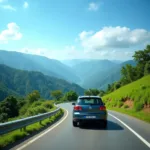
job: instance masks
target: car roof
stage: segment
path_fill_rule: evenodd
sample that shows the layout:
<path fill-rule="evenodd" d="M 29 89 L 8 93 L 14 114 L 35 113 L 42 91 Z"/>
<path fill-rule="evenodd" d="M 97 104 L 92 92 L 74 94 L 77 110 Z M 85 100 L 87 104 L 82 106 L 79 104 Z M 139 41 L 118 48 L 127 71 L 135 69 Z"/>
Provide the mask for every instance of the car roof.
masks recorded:
<path fill-rule="evenodd" d="M 92 96 L 80 96 L 77 98 L 101 98 L 98 96 L 90 95 Z"/>

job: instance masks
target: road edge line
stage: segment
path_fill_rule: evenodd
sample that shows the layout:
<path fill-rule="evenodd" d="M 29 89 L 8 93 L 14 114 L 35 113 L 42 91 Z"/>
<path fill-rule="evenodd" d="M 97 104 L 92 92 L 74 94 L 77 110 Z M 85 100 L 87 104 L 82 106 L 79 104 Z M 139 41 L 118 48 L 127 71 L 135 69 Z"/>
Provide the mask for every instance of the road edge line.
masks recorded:
<path fill-rule="evenodd" d="M 67 110 L 63 108 L 63 110 L 67 111 L 66 112 L 66 115 L 59 121 L 57 122 L 59 123 L 57 123 L 51 127 L 47 130 L 42 133 L 36 137 L 32 139 L 23 145 L 16 149 L 17 150 L 21 150 L 28 146 L 43 136 L 58 126 L 67 118 L 69 113 L 68 110 Z"/>
<path fill-rule="evenodd" d="M 125 123 L 121 120 L 113 115 L 109 113 L 108 112 L 109 115 L 117 120 L 121 123 L 128 129 L 137 137 L 147 146 L 150 148 L 150 143 L 144 139 L 144 138 L 135 131 Z"/>

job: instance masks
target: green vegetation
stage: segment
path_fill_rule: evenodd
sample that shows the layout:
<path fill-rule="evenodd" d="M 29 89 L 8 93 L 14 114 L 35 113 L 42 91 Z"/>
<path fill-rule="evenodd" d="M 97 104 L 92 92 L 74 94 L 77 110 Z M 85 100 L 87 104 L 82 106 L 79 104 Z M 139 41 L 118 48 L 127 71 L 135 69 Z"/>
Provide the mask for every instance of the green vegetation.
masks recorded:
<path fill-rule="evenodd" d="M 138 113 L 134 110 L 128 109 L 128 110 L 124 108 L 110 107 L 109 106 L 109 110 L 117 111 L 118 112 L 129 115 L 142 120 L 147 122 L 150 123 L 150 115 L 147 113 L 143 111 L 139 111 Z"/>
<path fill-rule="evenodd" d="M 11 144 L 25 137 L 26 136 L 30 135 L 35 132 L 47 126 L 47 127 L 51 125 L 53 123 L 59 118 L 64 114 L 62 113 L 64 113 L 62 109 L 59 112 L 53 116 L 42 121 L 42 124 L 38 123 L 35 123 L 26 127 L 26 130 L 20 131 L 21 130 L 16 130 L 7 134 L 1 136 L 0 141 L 0 148 L 2 148 L 8 145 L 9 144 Z"/>
<path fill-rule="evenodd" d="M 4 65 L 0 64 L 0 82 L 0 101 L 4 100 L 6 97 L 11 95 L 19 97 L 25 96 L 32 92 L 34 90 L 38 90 L 43 98 L 48 99 L 52 99 L 52 95 L 49 94 L 50 92 L 58 89 L 62 91 L 62 93 L 65 93 L 70 91 L 71 89 L 79 94 L 83 94 L 85 90 L 78 85 L 73 83 L 70 83 L 64 80 L 55 78 L 53 77 L 47 76 L 39 72 L 31 71 L 26 71 L 14 69 Z"/>
<path fill-rule="evenodd" d="M 14 120 L 21 118 L 24 118 L 30 116 L 36 115 L 40 113 L 43 113 L 51 111 L 55 109 L 54 102 L 55 101 L 51 101 L 45 100 L 40 99 L 40 93 L 36 90 L 27 95 L 25 99 L 18 99 L 13 96 L 10 96 L 6 98 L 6 99 L 1 102 L 0 103 L 0 122 L 4 122 Z"/>
<path fill-rule="evenodd" d="M 85 90 L 84 95 L 90 96 L 91 95 L 98 96 L 98 94 L 101 98 L 105 93 L 103 90 L 93 89 L 87 89 L 89 90 Z"/>
<path fill-rule="evenodd" d="M 131 100 L 136 103 L 139 101 L 144 103 L 142 104 L 149 104 L 150 102 L 150 82 L 147 81 L 150 81 L 150 75 L 149 75 L 147 76 L 146 76 L 138 80 L 133 82 L 130 84 L 124 86 L 111 93 L 104 96 L 103 99 L 107 104 L 107 101 L 109 106 L 114 105 L 116 106 L 118 101 L 121 102 L 119 101 L 123 102 L 127 100 Z"/>
<path fill-rule="evenodd" d="M 70 102 L 76 100 L 77 100 L 78 96 L 78 94 L 74 91 L 71 90 L 71 91 L 65 93 L 61 98 L 56 101 L 57 105 L 59 103 L 67 102 Z"/>
<path fill-rule="evenodd" d="M 58 99 L 62 98 L 63 94 L 61 90 L 56 90 L 54 91 L 53 91 L 49 94 L 53 95 L 51 96 L 57 100 L 60 100 Z"/>
<path fill-rule="evenodd" d="M 1 102 L 0 103 L 0 122 L 3 122 L 10 121 L 35 115 L 43 113 L 52 111 L 56 109 L 55 105 L 53 104 L 57 101 L 55 100 L 42 100 L 39 91 L 35 90 L 34 90 L 25 97 L 27 98 L 21 98 L 19 99 L 13 96 L 9 96 L 4 100 Z M 35 123 L 26 127 L 26 129 L 22 131 L 18 130 L 16 130 L 7 134 L 1 136 L 0 141 L 0 148 L 4 147 L 9 144 L 13 143 L 18 140 L 22 139 L 23 137 L 27 136 L 40 129 L 52 124 L 57 119 L 63 114 L 63 110 L 61 109 L 57 114 L 53 116 L 42 121 L 42 123 Z"/>
<path fill-rule="evenodd" d="M 54 77 L 61 79 L 63 79 L 71 82 L 75 82 L 75 83 L 79 81 L 80 80 L 78 76 L 76 76 L 76 75 L 71 68 L 65 65 L 59 61 L 54 59 L 50 59 L 46 57 L 42 56 L 28 54 L 11 51 L 8 51 L 0 50 L 0 64 L 4 64 L 10 67 L 23 70 L 34 71 L 38 71 L 46 75 Z M 34 90 L 33 88 L 32 90 Z M 53 90 L 55 90 L 54 88 Z"/>
<path fill-rule="evenodd" d="M 108 109 L 110 109 L 124 113 L 128 114 L 143 120 L 149 122 L 150 122 L 150 81 L 150 75 L 149 75 L 122 87 L 119 89 L 111 93 L 106 95 L 103 97 L 103 101 L 105 102 Z M 131 103 L 130 104 L 126 104 L 127 101 Z"/>
<path fill-rule="evenodd" d="M 112 84 L 108 86 L 107 90 L 103 98 L 103 99 L 106 104 L 108 108 L 117 110 L 126 113 L 144 120 L 150 122 L 150 54 L 150 45 L 148 45 L 145 50 L 136 51 L 134 55 L 133 56 L 135 60 L 136 62 L 137 60 L 137 65 L 135 66 L 134 67 L 128 64 L 124 67 L 122 67 L 121 72 L 121 78 L 119 81 Z"/>

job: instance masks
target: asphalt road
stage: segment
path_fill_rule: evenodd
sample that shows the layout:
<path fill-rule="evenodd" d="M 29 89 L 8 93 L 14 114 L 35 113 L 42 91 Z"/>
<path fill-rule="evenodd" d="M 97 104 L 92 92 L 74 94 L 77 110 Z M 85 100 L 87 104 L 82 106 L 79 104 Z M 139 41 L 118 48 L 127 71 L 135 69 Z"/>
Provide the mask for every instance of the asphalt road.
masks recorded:
<path fill-rule="evenodd" d="M 89 124 L 81 128 L 79 127 L 76 128 L 72 126 L 72 108 L 73 106 L 69 103 L 65 103 L 67 104 L 61 104 L 61 107 L 65 108 L 69 112 L 65 119 L 58 126 L 49 128 L 46 134 L 44 133 L 40 133 L 40 135 L 37 135 L 15 147 L 12 149 L 23 150 L 77 150 L 134 150 L 132 149 L 139 150 L 149 150 L 150 148 L 140 139 L 123 124 L 112 116 L 118 117 L 116 118 L 118 118 L 125 123 L 139 135 L 146 141 L 147 141 L 149 145 L 150 141 L 150 124 L 144 122 L 129 116 L 120 114 L 120 113 L 110 111 L 108 112 L 114 116 L 108 115 L 108 125 L 107 129 L 105 129 L 99 124 L 95 125 Z M 40 136 L 40 138 L 38 137 L 36 136 Z"/>

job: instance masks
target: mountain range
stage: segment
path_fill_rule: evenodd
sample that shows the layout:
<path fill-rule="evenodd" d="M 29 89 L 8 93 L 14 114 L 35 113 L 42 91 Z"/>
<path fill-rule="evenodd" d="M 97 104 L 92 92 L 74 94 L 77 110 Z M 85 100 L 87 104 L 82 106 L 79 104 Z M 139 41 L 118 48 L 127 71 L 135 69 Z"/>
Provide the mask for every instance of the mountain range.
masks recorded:
<path fill-rule="evenodd" d="M 69 66 L 65 65 L 59 61 L 54 59 L 50 59 L 46 57 L 42 56 L 27 54 L 12 51 L 8 51 L 0 50 L 0 64 L 4 64 L 11 67 L 18 69 L 26 70 L 31 71 L 37 71 L 41 72 L 46 75 L 53 76 L 62 79 L 64 79 L 70 82 L 79 82 L 80 80 L 78 76 L 74 74 L 73 70 Z"/>
<path fill-rule="evenodd" d="M 0 64 L 0 100 L 2 100 L 8 96 L 8 95 L 25 96 L 34 90 L 38 90 L 43 98 L 49 99 L 53 97 L 50 96 L 50 91 L 57 90 L 62 90 L 62 92 L 67 92 L 71 90 L 75 91 L 79 94 L 81 95 L 84 93 L 84 89 L 78 85 L 74 83 L 70 83 L 62 79 L 57 79 L 59 78 L 52 77 L 45 75 L 40 72 L 34 71 L 27 71 L 15 69 L 2 64 Z"/>
<path fill-rule="evenodd" d="M 25 84 L 28 82 L 28 78 L 32 77 L 32 73 L 35 78 L 36 79 L 32 78 L 36 85 L 36 80 L 39 78 L 36 78 L 38 71 L 38 76 L 43 77 L 44 79 L 44 85 L 46 89 L 46 86 L 50 87 L 45 83 L 48 77 L 50 81 L 54 80 L 53 85 L 50 89 L 56 89 L 61 88 L 59 86 L 59 82 L 63 87 L 63 91 L 67 91 L 69 86 L 72 90 L 73 89 L 75 84 L 80 89 L 83 93 L 83 88 L 85 89 L 92 88 L 96 88 L 104 90 L 107 88 L 108 84 L 110 84 L 114 82 L 119 80 L 121 76 L 120 72 L 122 67 L 126 65 L 127 64 L 136 65 L 136 63 L 132 60 L 127 61 L 123 62 L 119 60 L 109 60 L 87 59 L 81 59 L 63 60 L 61 61 L 47 58 L 47 57 L 35 55 L 20 53 L 21 52 L 8 51 L 0 50 L 0 64 L 2 64 L 11 67 L 10 69 L 19 69 L 23 71 L 29 71 L 27 76 L 26 74 L 26 76 L 27 80 L 23 79 Z M 9 88 L 4 84 L 0 86 L 3 90 L 8 88 L 7 92 L 5 92 L 7 96 L 7 93 L 24 94 L 28 93 L 28 89 L 27 92 L 19 93 L 21 92 L 16 89 Z M 47 99 L 48 95 L 49 94 L 43 94 Z M 25 75 L 22 74 L 22 79 Z M 32 90 L 34 86 L 31 86 Z M 57 87 L 56 85 L 58 85 L 58 88 Z"/>

